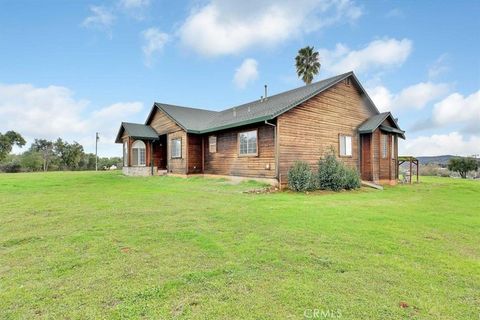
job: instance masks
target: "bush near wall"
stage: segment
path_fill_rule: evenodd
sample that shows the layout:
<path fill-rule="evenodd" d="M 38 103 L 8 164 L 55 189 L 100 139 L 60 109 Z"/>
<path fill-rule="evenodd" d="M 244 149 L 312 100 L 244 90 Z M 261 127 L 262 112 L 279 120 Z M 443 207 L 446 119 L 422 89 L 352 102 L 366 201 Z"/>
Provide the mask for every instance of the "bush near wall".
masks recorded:
<path fill-rule="evenodd" d="M 316 189 L 325 190 L 339 191 L 343 189 L 348 190 L 360 188 L 361 184 L 360 177 L 357 170 L 350 168 L 346 166 L 336 158 L 333 152 L 329 152 L 325 157 L 320 159 L 318 163 L 318 169 L 316 173 L 313 173 L 308 163 L 301 161 L 297 161 L 290 169 L 288 173 L 288 185 L 291 190 L 303 192 Z"/>
<path fill-rule="evenodd" d="M 300 161 L 296 161 L 294 165 L 290 169 L 288 173 L 288 185 L 291 190 L 299 192 L 303 192 L 311 190 L 315 188 L 314 176 L 307 162 Z"/>

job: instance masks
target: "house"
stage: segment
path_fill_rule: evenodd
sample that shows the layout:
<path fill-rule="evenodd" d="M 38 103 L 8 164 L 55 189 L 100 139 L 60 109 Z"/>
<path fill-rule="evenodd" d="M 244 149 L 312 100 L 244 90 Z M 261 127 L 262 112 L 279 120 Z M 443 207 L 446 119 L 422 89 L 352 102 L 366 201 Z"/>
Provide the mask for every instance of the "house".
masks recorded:
<path fill-rule="evenodd" d="M 315 167 L 320 157 L 333 147 L 338 158 L 349 166 L 357 168 L 363 180 L 386 184 L 395 184 L 397 179 L 398 138 L 405 138 L 404 133 L 390 112 L 380 113 L 352 71 L 318 82 L 221 111 L 213 111 L 158 103 L 154 104 L 144 124 L 122 122 L 115 142 L 123 144 L 124 173 L 128 175 L 155 175 L 161 173 L 188 175 L 199 174 L 261 178 L 283 185 L 287 183 L 288 170 L 296 160 L 306 161 Z"/>

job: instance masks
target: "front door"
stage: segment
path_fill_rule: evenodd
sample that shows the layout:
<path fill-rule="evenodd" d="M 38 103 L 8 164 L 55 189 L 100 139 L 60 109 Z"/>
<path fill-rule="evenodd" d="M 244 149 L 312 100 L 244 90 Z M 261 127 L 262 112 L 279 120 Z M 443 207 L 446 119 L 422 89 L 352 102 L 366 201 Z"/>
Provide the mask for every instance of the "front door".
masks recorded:
<path fill-rule="evenodd" d="M 362 180 L 371 181 L 373 180 L 372 174 L 371 151 L 371 140 L 372 134 L 362 134 L 360 135 L 361 141 L 361 176 Z"/>
<path fill-rule="evenodd" d="M 166 170 L 167 166 L 167 139 L 166 135 L 161 135 L 160 137 L 159 135 L 159 140 L 155 142 L 153 146 L 154 164 L 159 170 Z"/>

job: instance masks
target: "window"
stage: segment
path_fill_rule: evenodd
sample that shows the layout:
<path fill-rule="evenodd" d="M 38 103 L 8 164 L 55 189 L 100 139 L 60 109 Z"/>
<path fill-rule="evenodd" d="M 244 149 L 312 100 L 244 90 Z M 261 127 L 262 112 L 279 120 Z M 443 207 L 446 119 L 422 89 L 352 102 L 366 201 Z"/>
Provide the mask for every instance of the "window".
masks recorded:
<path fill-rule="evenodd" d="M 382 158 L 387 158 L 388 148 L 388 136 L 384 134 L 382 134 L 382 138 L 381 142 L 382 146 Z"/>
<path fill-rule="evenodd" d="M 217 137 L 215 136 L 209 136 L 209 152 L 212 153 L 216 153 L 217 151 Z"/>
<path fill-rule="evenodd" d="M 350 136 L 345 135 L 341 135 L 339 136 L 340 152 L 340 156 L 351 157 L 352 155 L 352 137 Z"/>
<path fill-rule="evenodd" d="M 243 132 L 239 133 L 239 154 L 243 156 L 256 156 L 257 154 L 257 132 L 258 131 L 254 130 L 253 131 Z"/>
<path fill-rule="evenodd" d="M 145 166 L 146 164 L 146 147 L 144 142 L 140 140 L 136 140 L 132 145 L 132 166 Z"/>
<path fill-rule="evenodd" d="M 128 141 L 124 141 L 123 146 L 123 160 L 124 166 L 128 166 Z"/>
<path fill-rule="evenodd" d="M 171 158 L 181 158 L 182 156 L 182 142 L 181 138 L 176 138 L 171 140 Z"/>
<path fill-rule="evenodd" d="M 395 137 L 393 134 L 391 137 L 391 157 L 394 158 L 395 156 Z"/>

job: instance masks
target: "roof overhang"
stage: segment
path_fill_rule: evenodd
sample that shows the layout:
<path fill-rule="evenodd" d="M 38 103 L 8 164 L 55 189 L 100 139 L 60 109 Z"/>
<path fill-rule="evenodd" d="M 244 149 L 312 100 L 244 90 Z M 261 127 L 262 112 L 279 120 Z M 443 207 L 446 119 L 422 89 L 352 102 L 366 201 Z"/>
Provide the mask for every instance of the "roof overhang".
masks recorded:
<path fill-rule="evenodd" d="M 386 112 L 381 114 L 376 115 L 368 119 L 357 129 L 360 134 L 372 133 L 377 129 L 383 130 L 382 131 L 391 133 L 396 134 L 403 139 L 405 139 L 405 132 L 399 126 L 396 120 L 390 112 Z M 383 122 L 388 119 L 392 120 L 393 126 L 384 125 Z"/>
<path fill-rule="evenodd" d="M 122 137 L 124 132 L 126 132 L 129 138 L 130 137 L 136 139 L 154 141 L 159 139 L 158 136 L 150 126 L 144 126 L 149 128 L 150 130 L 147 129 L 145 133 L 137 132 L 133 130 L 129 130 L 128 126 L 133 124 L 131 124 L 126 123 L 122 122 L 117 134 L 115 141 L 115 143 L 123 143 Z M 143 126 L 140 124 L 135 124 L 133 125 L 138 125 Z"/>

